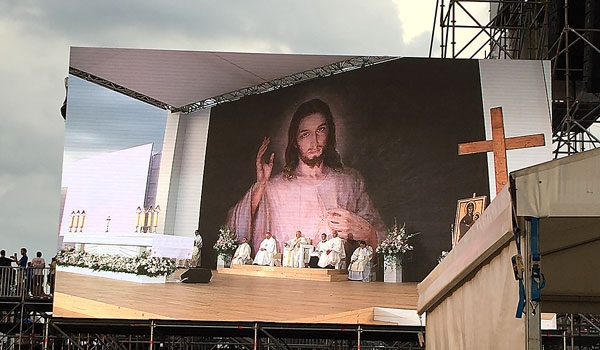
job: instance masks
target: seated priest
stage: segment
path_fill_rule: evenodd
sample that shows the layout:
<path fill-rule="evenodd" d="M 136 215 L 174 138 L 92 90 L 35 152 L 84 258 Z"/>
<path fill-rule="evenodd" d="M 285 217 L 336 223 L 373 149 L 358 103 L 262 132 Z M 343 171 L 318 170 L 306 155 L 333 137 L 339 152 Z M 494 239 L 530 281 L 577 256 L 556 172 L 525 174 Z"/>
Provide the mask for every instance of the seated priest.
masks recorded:
<path fill-rule="evenodd" d="M 283 265 L 285 267 L 303 267 L 303 261 L 302 254 L 301 245 L 305 245 L 309 244 L 308 239 L 302 235 L 301 231 L 297 231 L 294 238 L 284 242 Z"/>
<path fill-rule="evenodd" d="M 371 262 L 373 255 L 373 250 L 371 246 L 367 246 L 366 241 L 360 241 L 359 246 L 352 255 L 348 269 L 348 279 L 351 280 L 366 282 L 370 282 Z"/>
<path fill-rule="evenodd" d="M 242 264 L 250 263 L 251 259 L 251 248 L 249 244 L 247 243 L 247 239 L 248 238 L 244 237 L 242 239 L 242 243 L 238 246 L 233 256 L 231 264 Z"/>
<path fill-rule="evenodd" d="M 322 268 L 330 268 L 339 269 L 344 268 L 345 254 L 344 244 L 343 240 L 339 237 L 337 231 L 332 232 L 332 237 L 325 245 L 325 250 L 321 255 L 318 262 L 318 266 Z"/>
<path fill-rule="evenodd" d="M 325 249 L 328 239 L 327 241 L 327 236 L 326 232 L 321 234 L 321 239 L 312 253 L 311 253 L 309 265 L 312 268 L 317 268 L 318 266 L 318 261 L 322 253 L 327 249 Z"/>
<path fill-rule="evenodd" d="M 275 265 L 274 256 L 277 252 L 275 239 L 272 236 L 270 232 L 266 232 L 265 238 L 261 243 L 258 250 L 257 249 L 256 255 L 253 262 L 254 265 L 273 266 Z"/>

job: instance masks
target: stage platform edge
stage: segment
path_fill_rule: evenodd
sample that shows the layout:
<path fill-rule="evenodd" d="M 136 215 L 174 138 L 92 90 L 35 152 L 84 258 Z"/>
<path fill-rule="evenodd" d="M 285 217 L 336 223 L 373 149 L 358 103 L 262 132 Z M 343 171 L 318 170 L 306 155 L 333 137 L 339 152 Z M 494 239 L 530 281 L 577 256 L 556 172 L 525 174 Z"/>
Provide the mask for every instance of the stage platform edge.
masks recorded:
<path fill-rule="evenodd" d="M 216 273 L 223 274 L 230 274 L 250 276 L 277 278 L 286 279 L 305 280 L 318 281 L 337 282 L 348 281 L 348 274 L 347 270 L 326 269 L 316 268 L 295 268 L 270 266 L 244 265 L 235 264 L 228 268 L 219 267 Z"/>

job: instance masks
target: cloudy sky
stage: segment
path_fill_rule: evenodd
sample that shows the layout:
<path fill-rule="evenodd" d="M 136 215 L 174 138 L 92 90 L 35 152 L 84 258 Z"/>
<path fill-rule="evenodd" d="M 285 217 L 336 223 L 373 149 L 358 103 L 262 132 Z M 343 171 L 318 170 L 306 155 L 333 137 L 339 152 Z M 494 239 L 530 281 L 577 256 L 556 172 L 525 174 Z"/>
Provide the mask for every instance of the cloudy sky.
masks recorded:
<path fill-rule="evenodd" d="M 258 52 L 369 55 L 428 56 L 435 6 L 435 0 L 390 0 L 368 1 L 359 0 L 207 1 L 194 0 L 165 2 L 148 0 L 116 1 L 22 1 L 0 0 L 0 44 L 2 48 L 0 71 L 0 89 L 2 93 L 2 109 L 0 116 L 0 248 L 11 254 L 25 245 L 33 256 L 40 249 L 47 259 L 56 252 L 64 130 L 64 122 L 58 111 L 65 97 L 64 79 L 68 74 L 69 50 L 71 46 L 111 47 Z M 480 13 L 485 16 L 485 8 Z"/>

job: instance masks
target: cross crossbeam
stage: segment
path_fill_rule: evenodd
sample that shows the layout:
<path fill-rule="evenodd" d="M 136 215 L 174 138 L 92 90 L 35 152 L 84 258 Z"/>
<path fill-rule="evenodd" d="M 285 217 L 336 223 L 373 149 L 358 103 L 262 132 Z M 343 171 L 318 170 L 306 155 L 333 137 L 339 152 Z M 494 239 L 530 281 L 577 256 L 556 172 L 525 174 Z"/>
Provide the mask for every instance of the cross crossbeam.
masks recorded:
<path fill-rule="evenodd" d="M 492 140 L 480 141 L 458 144 L 458 154 L 462 155 L 489 152 L 493 152 L 494 156 L 494 162 L 496 186 L 496 191 L 498 194 L 508 181 L 508 171 L 506 154 L 506 150 L 545 146 L 544 134 L 538 134 L 508 138 L 505 137 L 505 132 L 503 120 L 502 107 L 495 107 L 490 110 L 492 131 Z"/>

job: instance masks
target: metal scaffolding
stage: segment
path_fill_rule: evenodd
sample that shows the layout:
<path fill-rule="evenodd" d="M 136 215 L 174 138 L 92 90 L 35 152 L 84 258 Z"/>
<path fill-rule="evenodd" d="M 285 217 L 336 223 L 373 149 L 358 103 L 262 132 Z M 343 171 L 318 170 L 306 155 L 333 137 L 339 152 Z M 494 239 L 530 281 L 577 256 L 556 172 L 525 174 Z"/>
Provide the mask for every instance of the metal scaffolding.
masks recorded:
<path fill-rule="evenodd" d="M 306 350 L 310 349 L 345 350 L 360 349 L 371 350 L 393 350 L 402 349 L 411 350 L 424 349 L 422 327 L 341 325 L 327 324 L 318 325 L 247 322 L 210 322 L 163 320 L 134 320 L 118 319 L 114 320 L 69 318 L 47 318 L 36 323 L 37 332 L 33 332 L 25 341 L 20 333 L 9 333 L 4 335 L 5 341 L 0 344 L 0 349 L 129 349 L 186 349 L 273 350 Z"/>
<path fill-rule="evenodd" d="M 598 122 L 600 115 L 600 77 L 598 73 L 600 69 L 600 5 L 597 0 L 578 1 L 574 0 L 437 0 L 429 55 L 432 56 L 437 35 L 439 35 L 440 57 L 445 58 L 527 59 L 551 60 L 553 85 L 552 100 L 552 127 L 555 158 L 598 147 L 600 141 L 589 128 Z M 477 14 L 483 5 L 489 7 L 489 20 L 484 21 Z M 436 34 L 437 24 L 441 31 Z"/>

